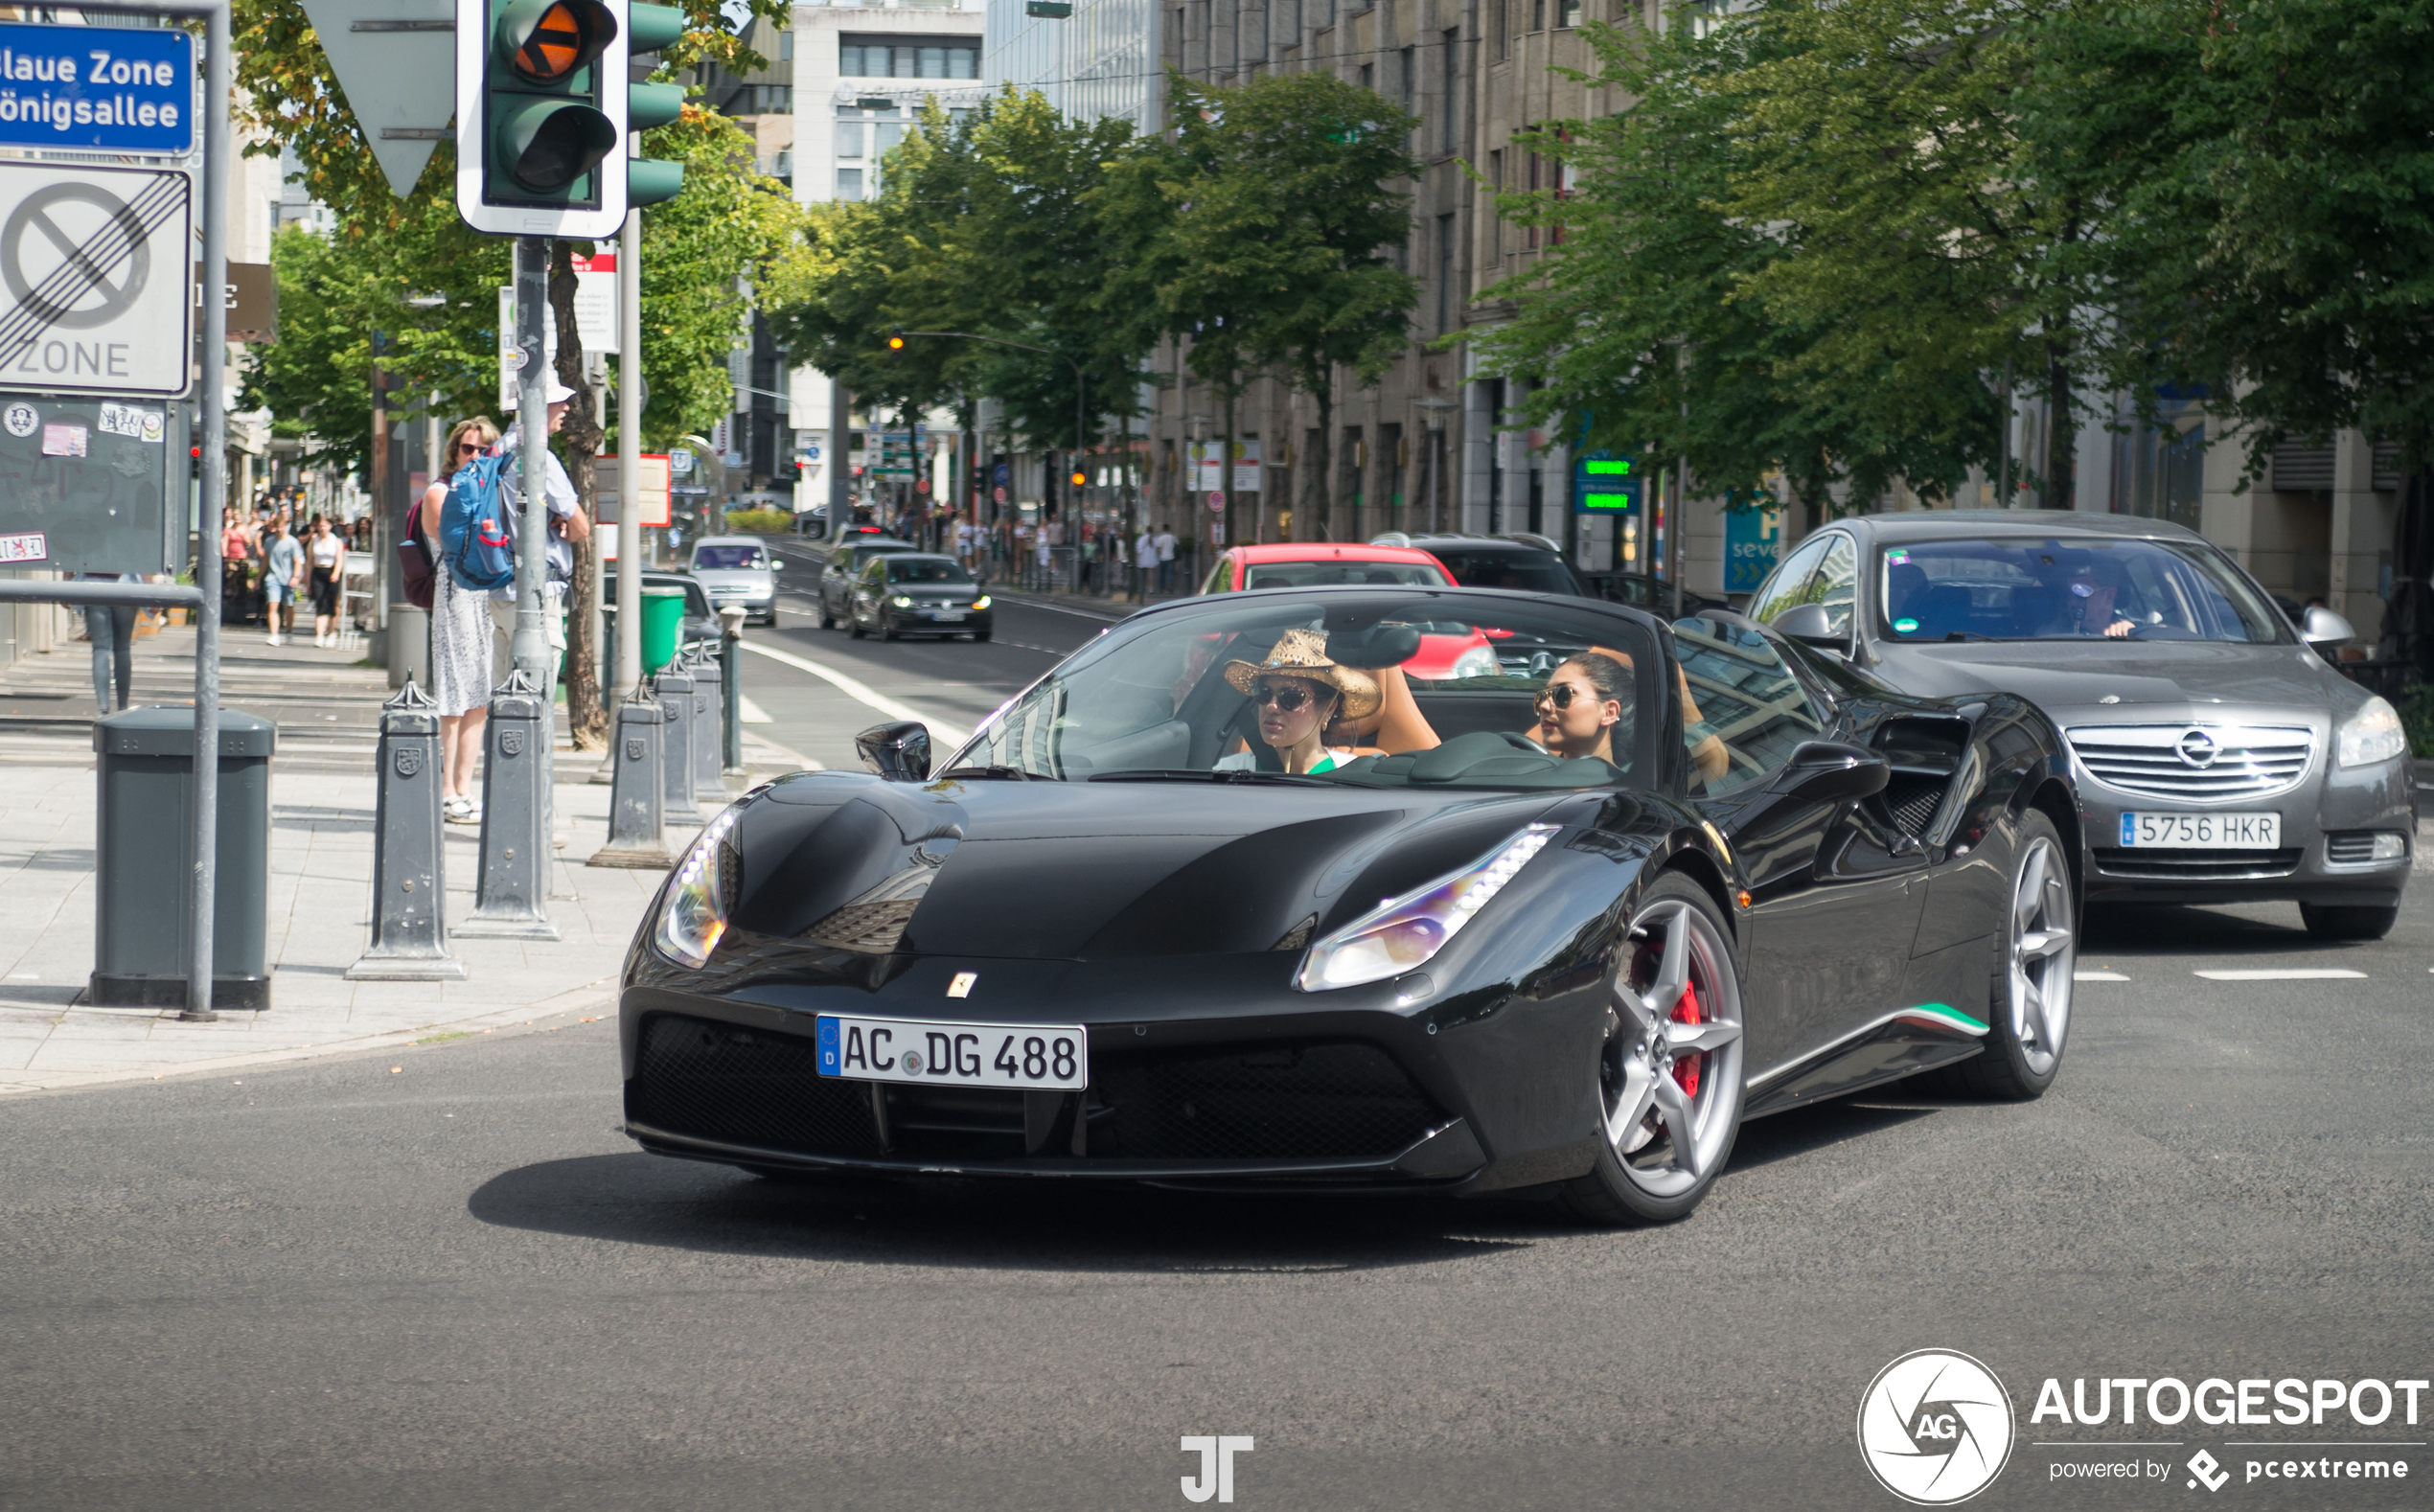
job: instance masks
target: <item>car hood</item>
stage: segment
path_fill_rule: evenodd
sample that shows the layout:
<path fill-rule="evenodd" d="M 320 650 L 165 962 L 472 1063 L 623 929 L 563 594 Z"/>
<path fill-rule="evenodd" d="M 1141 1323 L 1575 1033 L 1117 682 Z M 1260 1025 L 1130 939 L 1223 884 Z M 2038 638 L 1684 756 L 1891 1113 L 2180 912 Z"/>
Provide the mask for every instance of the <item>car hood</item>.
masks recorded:
<path fill-rule="evenodd" d="M 2279 716 L 2315 721 L 2350 713 L 2367 697 L 2305 646 L 2171 642 L 2040 641 L 1880 646 L 1874 676 L 1906 693 L 1950 698 L 1989 690 L 2016 693 L 2037 704 L 2058 723 L 2205 721 Z"/>
<path fill-rule="evenodd" d="M 1303 928 L 1323 932 L 1394 896 L 1479 859 L 1550 809 L 1581 803 L 1581 794 L 1377 791 L 1198 783 L 942 781 L 917 786 L 844 771 L 789 777 L 746 801 L 735 831 L 742 874 L 731 923 L 740 939 L 883 953 L 1075 960 L 1266 951 Z"/>

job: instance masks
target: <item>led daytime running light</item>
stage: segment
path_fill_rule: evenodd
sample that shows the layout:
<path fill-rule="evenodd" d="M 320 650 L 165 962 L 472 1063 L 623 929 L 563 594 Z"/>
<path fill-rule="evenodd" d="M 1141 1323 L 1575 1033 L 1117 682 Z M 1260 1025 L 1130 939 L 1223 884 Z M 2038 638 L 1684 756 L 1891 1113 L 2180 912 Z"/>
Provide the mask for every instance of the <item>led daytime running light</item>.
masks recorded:
<path fill-rule="evenodd" d="M 737 823 L 738 806 L 730 806 L 716 817 L 687 852 L 670 886 L 654 932 L 654 942 L 659 952 L 676 963 L 696 970 L 703 967 L 726 929 L 723 842 Z"/>
<path fill-rule="evenodd" d="M 1559 827 L 1535 823 L 1476 863 L 1390 900 L 1313 947 L 1297 976 L 1296 987 L 1305 993 L 1353 986 L 1399 974 L 1429 961 L 1548 844 Z"/>

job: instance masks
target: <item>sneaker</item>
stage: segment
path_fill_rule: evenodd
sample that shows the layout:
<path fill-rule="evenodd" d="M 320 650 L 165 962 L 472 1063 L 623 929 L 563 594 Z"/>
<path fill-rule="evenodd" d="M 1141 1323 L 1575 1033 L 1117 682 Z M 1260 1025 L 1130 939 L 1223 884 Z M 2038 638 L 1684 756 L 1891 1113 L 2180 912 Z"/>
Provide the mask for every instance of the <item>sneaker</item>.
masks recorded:
<path fill-rule="evenodd" d="M 448 799 L 444 804 L 444 817 L 447 822 L 461 823 L 477 823 L 479 819 L 479 811 L 472 798 L 460 796 Z"/>
<path fill-rule="evenodd" d="M 266 642 L 269 646 L 277 647 L 282 645 L 282 638 L 279 632 L 274 630 L 267 635 Z"/>

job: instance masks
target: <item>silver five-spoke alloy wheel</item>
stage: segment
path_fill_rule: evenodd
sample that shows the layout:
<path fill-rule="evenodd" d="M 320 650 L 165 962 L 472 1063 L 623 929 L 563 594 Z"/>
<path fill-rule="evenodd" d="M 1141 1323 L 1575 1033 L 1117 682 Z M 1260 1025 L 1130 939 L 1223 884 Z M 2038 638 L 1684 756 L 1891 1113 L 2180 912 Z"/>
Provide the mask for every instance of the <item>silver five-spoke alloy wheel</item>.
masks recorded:
<path fill-rule="evenodd" d="M 2010 1029 L 2032 1075 L 2041 1080 L 2052 1075 L 2067 1039 L 2075 975 L 2076 939 L 2068 868 L 2053 840 L 2036 834 L 2027 843 L 2010 905 L 2009 954 Z"/>
<path fill-rule="evenodd" d="M 1605 1135 L 1629 1181 L 1652 1198 L 1679 1198 L 1703 1184 L 1725 1159 L 1737 1128 L 1742 1092 L 1743 1017 L 1736 977 L 1726 944 L 1705 911 L 1679 898 L 1661 898 L 1636 916 L 1626 937 L 1630 954 L 1615 976 L 1600 1079 Z"/>

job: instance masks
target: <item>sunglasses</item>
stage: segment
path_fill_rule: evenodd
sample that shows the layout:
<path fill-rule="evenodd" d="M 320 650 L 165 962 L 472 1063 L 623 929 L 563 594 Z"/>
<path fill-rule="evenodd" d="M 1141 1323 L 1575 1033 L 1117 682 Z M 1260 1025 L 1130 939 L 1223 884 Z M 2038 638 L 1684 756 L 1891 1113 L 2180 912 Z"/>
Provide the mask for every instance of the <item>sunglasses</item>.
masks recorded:
<path fill-rule="evenodd" d="M 1559 712 L 1569 710 L 1578 691 L 1573 685 L 1567 683 L 1554 683 L 1542 690 L 1533 700 L 1533 707 L 1547 703 Z"/>
<path fill-rule="evenodd" d="M 1311 701 L 1313 695 L 1307 688 L 1296 685 L 1281 685 L 1260 682 L 1254 684 L 1251 696 L 1254 703 L 1261 705 L 1273 704 L 1281 711 L 1287 713 L 1296 712 Z"/>

